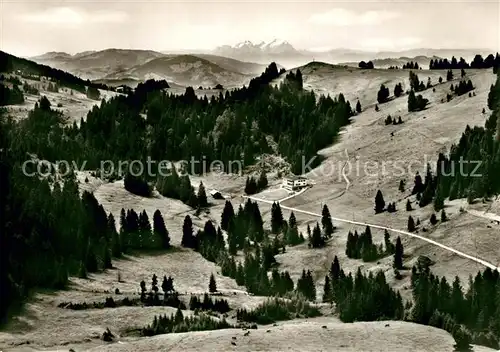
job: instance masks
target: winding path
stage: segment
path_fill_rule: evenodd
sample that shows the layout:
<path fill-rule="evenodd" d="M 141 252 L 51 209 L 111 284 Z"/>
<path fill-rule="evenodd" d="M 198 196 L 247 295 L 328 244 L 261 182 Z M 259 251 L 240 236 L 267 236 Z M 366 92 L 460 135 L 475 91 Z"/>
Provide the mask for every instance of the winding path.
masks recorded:
<path fill-rule="evenodd" d="M 500 268 L 493 264 L 477 257 L 464 253 L 453 248 L 442 244 L 431 239 L 410 232 L 387 227 L 380 225 L 361 222 L 345 219 L 340 218 L 332 217 L 332 220 L 345 223 L 362 226 L 368 226 L 372 228 L 381 229 L 416 238 L 446 250 L 454 253 L 462 257 L 473 261 L 483 265 L 491 269 L 500 271 Z M 320 217 L 323 215 L 320 214 L 281 205 L 282 210 L 283 209 L 316 217 Z M 250 196 L 244 196 L 244 198 L 248 198 L 252 200 L 269 204 L 273 204 L 273 201 L 266 200 Z M 282 201 L 277 201 L 275 202 L 279 203 Z"/>

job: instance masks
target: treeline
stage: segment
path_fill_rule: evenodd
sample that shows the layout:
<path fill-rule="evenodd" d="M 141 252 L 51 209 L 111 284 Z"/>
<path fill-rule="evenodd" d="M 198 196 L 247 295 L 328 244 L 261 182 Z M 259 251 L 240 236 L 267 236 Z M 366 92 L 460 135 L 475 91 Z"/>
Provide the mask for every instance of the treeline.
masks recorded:
<path fill-rule="evenodd" d="M 500 110 L 498 103 L 500 92 L 498 88 L 500 78 L 490 91 L 489 100 L 490 105 L 494 108 L 493 112 L 486 122 L 485 127 L 472 127 L 467 126 L 458 143 L 452 146 L 448 156 L 440 154 L 437 161 L 434 175 L 428 166 L 425 184 L 418 174 L 415 178 L 414 194 L 420 193 L 420 205 L 424 206 L 433 202 L 437 211 L 443 207 L 443 200 L 447 198 L 451 200 L 459 198 L 468 198 L 469 202 L 473 202 L 477 198 L 483 197 L 487 198 L 500 192 L 500 181 L 493 175 L 498 175 L 500 171 L 500 142 L 499 138 L 500 124 L 497 117 Z"/>
<path fill-rule="evenodd" d="M 19 88 L 19 86 L 15 85 L 13 85 L 12 89 L 11 89 L 4 84 L 4 82 L 0 82 L 0 106 L 13 105 L 18 104 L 22 104 L 24 101 L 24 97 L 23 93 Z"/>
<path fill-rule="evenodd" d="M 500 65 L 500 56 L 497 52 L 496 55 L 490 54 L 485 58 L 478 54 L 477 54 L 469 65 L 462 57 L 458 60 L 453 56 L 450 61 L 448 59 L 430 60 L 429 69 L 464 69 L 466 68 L 479 69 L 498 68 Z"/>
<path fill-rule="evenodd" d="M 175 333 L 179 333 L 193 331 L 201 331 L 234 328 L 234 326 L 229 324 L 224 318 L 220 319 L 212 318 L 204 314 L 201 314 L 197 316 L 184 317 L 181 309 L 178 309 L 176 313 L 169 316 L 165 315 L 155 316 L 153 322 L 141 330 L 141 336 L 152 336 L 160 334 Z"/>
<path fill-rule="evenodd" d="M 29 165 L 23 172 L 19 166 L 34 149 L 44 149 L 54 158 L 57 154 L 58 150 L 50 150 L 52 146 L 46 136 L 60 133 L 61 114 L 51 109 L 47 99 L 42 98 L 27 118 L 16 124 L 6 120 L 0 111 L 0 262 L 2 269 L 0 273 L 0 319 L 5 319 L 13 304 L 21 302 L 33 288 L 62 288 L 66 286 L 69 275 L 84 274 L 111 267 L 111 255 L 112 239 L 115 235 L 116 229 L 109 226 L 112 216 L 107 214 L 91 193 L 85 192 L 80 196 L 75 175 L 70 171 L 65 178 L 54 174 L 44 179 L 26 176 L 36 171 L 37 164 Z"/>
<path fill-rule="evenodd" d="M 181 160 L 192 161 L 187 167 L 188 173 L 199 173 L 208 169 L 215 160 L 220 161 L 222 171 L 237 173 L 241 172 L 241 167 L 253 164 L 258 155 L 273 152 L 265 139 L 270 135 L 278 144 L 278 153 L 285 156 L 291 164 L 293 173 L 302 173 L 302 158 L 314 158 L 318 150 L 331 144 L 341 127 L 347 124 L 353 113 L 349 103 L 341 94 L 336 99 L 326 96 L 315 97 L 314 93 L 292 88 L 287 83 L 274 88 L 267 84 L 280 75 L 275 64 L 271 64 L 261 76 L 252 80 L 249 86 L 234 90 L 210 99 L 206 97 L 198 98 L 190 86 L 183 95 L 168 95 L 150 84 L 145 90 L 140 84 L 132 94 L 117 96 L 93 108 L 88 114 L 86 121 L 62 129 L 58 135 L 64 134 L 65 138 L 55 138 L 52 143 L 56 143 L 52 149 L 58 149 L 58 159 L 47 158 L 44 148 L 30 151 L 48 160 L 74 160 L 79 163 L 86 159 L 88 168 L 99 168 L 101 160 L 110 160 L 117 165 L 119 161 L 138 160 L 145 164 L 148 156 L 153 160 Z M 319 163 L 321 159 L 315 158 L 315 164 Z M 146 114 L 145 120 L 141 114 Z"/>
<path fill-rule="evenodd" d="M 50 77 L 61 85 L 85 93 L 85 87 L 93 87 L 108 90 L 112 90 L 107 85 L 94 83 L 89 80 L 84 80 L 67 72 L 44 65 L 42 65 L 26 59 L 17 57 L 2 51 L 0 51 L 0 72 L 10 73 L 19 70 L 24 74 Z"/>
<path fill-rule="evenodd" d="M 464 294 L 459 277 L 455 277 L 454 283 L 449 283 L 444 277 L 440 278 L 432 274 L 427 266 L 413 266 L 411 280 L 413 297 L 415 302 L 411 313 L 411 319 L 420 324 L 430 325 L 447 331 L 453 334 L 457 342 L 467 346 L 471 343 L 487 346 L 495 349 L 499 349 L 500 329 L 500 287 L 499 273 L 488 268 L 478 274 L 473 278 L 469 278 L 468 288 Z"/>

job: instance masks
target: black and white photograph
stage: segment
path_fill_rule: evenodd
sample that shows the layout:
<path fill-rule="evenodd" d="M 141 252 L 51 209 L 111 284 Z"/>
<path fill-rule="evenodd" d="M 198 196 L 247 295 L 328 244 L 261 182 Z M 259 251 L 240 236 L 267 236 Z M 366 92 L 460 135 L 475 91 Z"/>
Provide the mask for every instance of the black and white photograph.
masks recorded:
<path fill-rule="evenodd" d="M 268 0 L 0 0 L 0 352 L 137 352 L 190 351 L 487 352 L 500 351 L 500 3 L 496 0 L 382 0 Z"/>

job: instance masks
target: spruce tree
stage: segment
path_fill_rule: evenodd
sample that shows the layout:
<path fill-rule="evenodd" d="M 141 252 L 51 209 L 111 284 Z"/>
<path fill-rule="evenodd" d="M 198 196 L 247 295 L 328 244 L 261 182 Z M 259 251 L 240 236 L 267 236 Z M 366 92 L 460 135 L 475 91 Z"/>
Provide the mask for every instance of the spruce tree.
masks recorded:
<path fill-rule="evenodd" d="M 332 301 L 331 294 L 331 290 L 330 279 L 328 275 L 326 275 L 325 278 L 324 289 L 322 301 L 325 303 L 327 302 L 331 302 Z"/>
<path fill-rule="evenodd" d="M 213 272 L 210 277 L 209 284 L 209 291 L 210 293 L 214 293 L 217 292 L 217 288 L 215 278 L 213 274 Z"/>
<path fill-rule="evenodd" d="M 362 112 L 362 110 L 361 105 L 359 100 L 358 99 L 356 106 L 356 111 L 358 114 Z"/>
<path fill-rule="evenodd" d="M 375 199 L 375 213 L 377 214 L 383 212 L 385 208 L 385 202 L 381 191 L 379 190 L 378 189 Z"/>
<path fill-rule="evenodd" d="M 416 229 L 414 219 L 410 215 L 408 219 L 408 223 L 407 227 L 409 232 L 414 232 Z"/>
<path fill-rule="evenodd" d="M 272 233 L 278 234 L 276 233 L 278 233 L 282 230 L 284 221 L 283 216 L 281 209 L 280 204 L 276 202 L 274 202 L 272 206 L 271 213 L 272 218 L 271 221 L 271 227 Z"/>
<path fill-rule="evenodd" d="M 169 249 L 170 247 L 170 239 L 168 231 L 166 228 L 163 217 L 160 211 L 156 210 L 153 217 L 153 230 L 156 235 L 156 236 L 164 249 Z"/>
<path fill-rule="evenodd" d="M 403 256 L 404 252 L 400 237 L 398 236 L 395 247 L 394 256 L 394 265 L 393 263 L 394 268 L 399 270 L 403 269 Z"/>
<path fill-rule="evenodd" d="M 221 225 L 220 225 L 223 230 L 228 231 L 229 227 L 235 216 L 234 209 L 231 202 L 228 200 L 226 200 L 224 208 L 221 217 Z"/>
<path fill-rule="evenodd" d="M 197 195 L 198 206 L 203 208 L 208 206 L 208 202 L 206 193 L 205 188 L 202 182 L 200 180 L 200 182 Z"/>
<path fill-rule="evenodd" d="M 444 208 L 443 210 L 442 208 L 441 215 L 441 222 L 446 222 L 448 220 L 447 215 Z"/>
<path fill-rule="evenodd" d="M 407 199 L 406 207 L 406 211 L 412 211 L 413 209 L 411 205 L 411 203 L 409 199 Z"/>
<path fill-rule="evenodd" d="M 400 180 L 399 187 L 400 188 L 398 188 L 400 192 L 404 192 L 405 190 L 405 182 L 404 180 Z"/>
<path fill-rule="evenodd" d="M 322 213 L 322 220 L 321 218 L 322 227 L 324 234 L 327 239 L 331 237 L 334 231 L 334 227 L 332 223 L 331 216 L 328 208 L 326 204 L 323 206 Z"/>
<path fill-rule="evenodd" d="M 189 215 L 186 215 L 183 225 L 183 236 L 181 242 L 181 246 L 189 248 L 194 248 L 194 244 L 193 228 L 193 224 L 191 219 Z"/>
<path fill-rule="evenodd" d="M 436 225 L 438 221 L 436 216 L 435 213 L 433 213 L 430 218 L 430 222 L 432 225 Z"/>

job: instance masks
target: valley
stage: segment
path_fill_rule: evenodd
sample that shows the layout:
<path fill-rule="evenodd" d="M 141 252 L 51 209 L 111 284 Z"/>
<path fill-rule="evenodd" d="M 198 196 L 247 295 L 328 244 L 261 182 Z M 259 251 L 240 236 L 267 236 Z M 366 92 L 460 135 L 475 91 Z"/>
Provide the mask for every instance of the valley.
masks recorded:
<path fill-rule="evenodd" d="M 170 249 L 133 249 L 112 261 L 112 268 L 91 272 L 85 277 L 70 275 L 66 289 L 35 289 L 23 308 L 0 332 L 0 349 L 7 351 L 80 351 L 241 350 L 320 350 L 371 351 L 376 344 L 382 350 L 453 351 L 454 339 L 448 331 L 413 322 L 410 314 L 417 303 L 413 291 L 412 266 L 418 266 L 424 256 L 431 260 L 430 272 L 451 284 L 457 276 L 465 293 L 478 272 L 499 267 L 500 257 L 498 244 L 500 205 L 498 197 L 477 196 L 469 202 L 466 196 L 443 201 L 447 219 L 431 225 L 431 215 L 441 213 L 430 204 L 419 207 L 419 194 L 412 194 L 416 172 L 425 177 L 427 163 L 435 167 L 439 153 L 448 155 L 467 127 L 482 127 L 498 109 L 489 110 L 488 101 L 498 77 L 489 69 L 466 69 L 466 78 L 474 83 L 473 93 L 450 97 L 450 86 L 461 82 L 460 70 L 453 70 L 455 79 L 446 80 L 447 70 L 415 70 L 421 81 L 432 85 L 419 93 L 429 102 L 423 111 L 408 112 L 409 70 L 362 69 L 314 61 L 289 69 L 255 88 L 234 99 L 199 107 L 204 98 L 218 97 L 221 90 L 195 88 L 224 85 L 223 93 L 236 94 L 241 86 L 253 86 L 250 80 L 266 69 L 266 65 L 209 55 L 170 55 L 141 50 L 132 60 L 115 61 L 94 52 L 70 57 L 61 53 L 38 59 L 77 74 L 93 76 L 100 83 L 129 79 L 138 83 L 150 79 L 165 80 L 172 86 L 162 91 L 176 95 L 169 100 L 160 94 L 141 106 L 139 119 L 128 108 L 125 94 L 99 88 L 100 100 L 91 99 L 84 93 L 61 87 L 58 92 L 50 92 L 42 85 L 39 95 L 24 93 L 24 103 L 8 105 L 5 112 L 17 121 L 36 124 L 27 114 L 44 95 L 54 110 L 61 112 L 67 126 L 79 125 L 61 134 L 74 144 L 56 140 L 52 146 L 66 146 L 61 155 L 89 156 L 95 164 L 106 157 L 114 159 L 120 151 L 129 158 L 153 151 L 173 159 L 190 150 L 197 155 L 210 150 L 212 160 L 225 155 L 218 137 L 239 148 L 237 131 L 255 147 L 253 163 L 240 174 L 213 172 L 188 176 L 194 195 L 203 183 L 210 204 L 197 208 L 184 199 L 164 195 L 156 180 L 148 180 L 153 189 L 149 197 L 127 191 L 124 179 L 100 178 L 93 167 L 76 172 L 76 185 L 80 193 L 89 192 L 103 210 L 117 220 L 114 231 L 122 236 L 121 209 L 147 213 L 151 233 L 155 210 L 160 211 L 170 238 Z M 256 308 L 271 295 L 256 294 L 226 273 L 219 260 L 207 260 L 206 247 L 191 248 L 184 243 L 186 215 L 191 218 L 194 234 L 207 232 L 207 220 L 221 228 L 227 199 L 236 211 L 250 200 L 257 202 L 266 236 L 262 243 L 251 238 L 232 256 L 236 263 L 247 263 L 249 255 L 286 236 L 288 227 L 273 232 L 273 203 L 280 204 L 285 223 L 293 212 L 298 230 L 306 241 L 295 245 L 282 242 L 276 252 L 274 269 L 287 272 L 297 284 L 305 269 L 312 273 L 316 297 L 308 300 L 320 311 L 322 317 L 300 317 L 257 326 L 238 325 L 237 310 Z M 101 302 L 112 296 L 115 301 L 125 298 L 140 299 L 142 279 L 150 287 L 152 274 L 172 276 L 179 299 L 187 306 L 191 296 L 206 293 L 211 274 L 216 278 L 217 296 L 226 300 L 231 308 L 228 313 L 210 312 L 214 319 L 227 321 L 235 326 L 229 329 L 169 333 L 143 338 L 138 332 L 160 315 L 178 314 L 176 307 L 139 305 L 74 310 L 59 306 L 65 303 Z M 404 320 L 381 316 L 379 321 L 342 323 L 343 308 L 336 301 L 324 301 L 324 284 L 336 257 L 346 275 L 376 276 L 381 270 L 389 287 L 400 295 L 405 306 Z M 297 174 L 305 176 L 312 185 L 297 193 L 282 188 L 284 175 L 281 163 L 299 165 L 292 157 L 311 146 L 301 139 L 313 138 L 314 126 L 321 130 L 322 116 L 335 117 L 335 128 L 320 137 L 329 142 L 317 151 L 317 163 Z M 393 255 L 384 255 L 370 262 L 346 256 L 348 232 L 363 232 L 369 223 L 375 245 L 384 243 L 384 229 L 388 229 L 392 243 L 399 237 L 404 248 L 403 268 L 395 271 Z M 307 231 L 319 222 L 326 205 L 335 229 L 322 246 L 311 249 Z M 258 177 L 264 165 L 268 185 L 251 195 L 246 192 L 249 176 Z M 397 211 L 374 213 L 374 200 L 378 189 Z M 312 117 L 302 116 L 304 125 L 285 115 L 296 107 L 288 103 L 294 99 Z M 362 110 L 349 116 L 348 123 L 338 122 L 344 106 L 340 94 L 354 111 L 358 101 Z M 322 95 L 333 98 L 319 114 L 307 98 L 315 93 L 314 107 Z M 160 125 L 172 139 L 159 146 L 143 142 L 150 136 L 163 137 Z M 233 230 L 222 229 L 223 253 L 229 250 Z M 390 89 L 389 101 L 376 101 L 381 84 Z M 112 344 L 100 340 L 107 327 L 115 335 Z M 253 101 L 252 93 L 265 103 L 270 116 Z M 409 216 L 420 222 L 415 231 L 407 229 Z M 473 351 L 494 351 L 483 344 L 473 342 Z M 287 121 L 280 126 L 266 125 L 266 118 Z M 402 119 L 402 124 L 385 124 L 388 115 Z M 197 316 L 200 312 L 187 308 L 181 310 L 185 317 Z M 401 82 L 403 94 L 394 98 L 392 89 Z M 219 190 L 226 200 L 212 199 L 211 190 Z M 300 87 L 288 74 L 301 72 Z M 200 110 L 214 113 L 204 120 L 197 116 Z M 103 131 L 103 138 L 89 137 L 90 131 Z M 262 137 L 268 139 L 266 152 L 261 154 Z M 28 146 L 50 155 L 39 143 Z M 188 95 L 186 85 L 194 88 L 195 96 Z M 174 152 L 162 146 L 180 145 Z M 282 299 L 294 301 L 289 291 Z M 413 206 L 411 212 L 405 209 L 407 202 Z M 242 109 L 240 101 L 251 101 Z M 83 215 L 72 209 L 75 218 Z M 116 111 L 116 118 L 105 115 Z M 108 118 L 119 122 L 107 124 Z M 30 85 L 41 84 L 28 79 Z M 399 189 L 401 179 L 405 186 Z"/>

